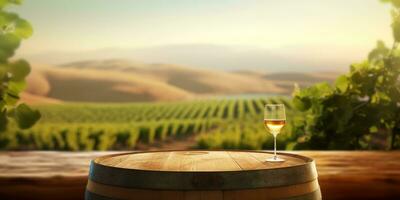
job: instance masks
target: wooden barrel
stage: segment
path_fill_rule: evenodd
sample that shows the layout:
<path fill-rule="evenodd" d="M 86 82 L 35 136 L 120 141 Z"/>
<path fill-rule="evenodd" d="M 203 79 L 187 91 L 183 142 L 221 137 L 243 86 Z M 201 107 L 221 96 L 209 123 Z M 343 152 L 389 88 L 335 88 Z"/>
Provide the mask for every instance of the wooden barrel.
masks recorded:
<path fill-rule="evenodd" d="M 284 199 L 298 200 L 307 199 L 322 199 L 317 178 L 317 171 L 313 160 L 303 156 L 285 153 L 278 154 L 287 161 L 280 163 L 273 163 L 264 161 L 273 154 L 268 152 L 254 151 L 158 151 L 156 152 L 142 152 L 103 156 L 96 159 L 91 162 L 88 182 L 85 196 L 86 200 L 107 200 L 116 199 L 127 200 L 136 199 L 145 200 L 149 199 L 162 200 L 187 200 L 192 199 L 219 200 Z"/>

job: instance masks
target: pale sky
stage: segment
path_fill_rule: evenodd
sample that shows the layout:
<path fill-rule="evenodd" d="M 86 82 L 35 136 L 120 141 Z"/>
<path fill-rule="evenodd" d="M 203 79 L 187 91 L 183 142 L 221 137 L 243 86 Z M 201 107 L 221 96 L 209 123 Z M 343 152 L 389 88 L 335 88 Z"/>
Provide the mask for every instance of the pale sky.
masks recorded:
<path fill-rule="evenodd" d="M 22 44 L 19 54 L 37 54 L 56 51 L 65 52 L 76 52 L 112 48 L 137 49 L 173 45 L 186 45 L 201 44 L 210 45 L 233 46 L 240 48 L 256 48 L 271 49 L 291 47 L 291 46 L 333 48 L 338 51 L 345 48 L 355 49 L 356 53 L 363 54 L 371 49 L 378 39 L 391 42 L 390 17 L 390 7 L 375 0 L 239 0 L 66 0 L 26 0 L 22 6 L 12 8 L 31 22 L 34 28 L 34 35 Z"/>

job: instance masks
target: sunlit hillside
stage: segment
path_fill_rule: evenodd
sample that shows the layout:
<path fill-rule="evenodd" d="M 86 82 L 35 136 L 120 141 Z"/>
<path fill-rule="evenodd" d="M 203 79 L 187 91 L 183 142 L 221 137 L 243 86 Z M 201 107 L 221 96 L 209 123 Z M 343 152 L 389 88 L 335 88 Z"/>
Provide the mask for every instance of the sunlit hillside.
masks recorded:
<path fill-rule="evenodd" d="M 37 103 L 41 101 L 46 102 L 73 101 L 86 102 L 129 102 L 185 100 L 216 95 L 269 94 L 290 95 L 293 89 L 293 84 L 308 85 L 317 82 L 324 81 L 331 82 L 337 74 L 333 72 L 309 73 L 277 73 L 265 74 L 257 72 L 236 71 L 232 72 L 204 69 L 168 64 L 149 64 L 113 59 L 115 60 L 91 61 L 86 61 L 70 63 L 58 66 L 43 67 L 34 64 L 33 71 L 28 78 L 28 88 L 22 98 L 29 102 Z"/>

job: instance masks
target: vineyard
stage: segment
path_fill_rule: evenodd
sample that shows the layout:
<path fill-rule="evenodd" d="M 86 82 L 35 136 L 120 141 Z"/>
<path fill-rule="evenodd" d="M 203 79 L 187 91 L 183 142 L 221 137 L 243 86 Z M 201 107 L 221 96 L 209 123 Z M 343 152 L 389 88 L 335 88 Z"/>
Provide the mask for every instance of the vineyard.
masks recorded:
<path fill-rule="evenodd" d="M 288 118 L 288 124 L 278 138 L 278 148 L 283 149 L 292 149 L 297 142 L 293 140 L 292 128 L 298 113 L 294 114 L 290 100 L 284 97 L 274 97 L 266 99 L 245 99 L 214 99 L 167 103 L 104 104 L 77 104 L 47 105 L 35 106 L 42 113 L 42 118 L 33 128 L 26 130 L 20 130 L 12 126 L 1 136 L 0 145 L 1 149 L 27 149 L 50 150 L 110 150 L 135 149 L 137 143 L 150 144 L 156 141 L 162 141 L 168 138 L 179 139 L 197 133 L 197 148 L 206 149 L 259 149 L 272 147 L 272 136 L 267 133 L 263 126 L 263 108 L 266 103 L 282 103 L 286 105 Z"/>

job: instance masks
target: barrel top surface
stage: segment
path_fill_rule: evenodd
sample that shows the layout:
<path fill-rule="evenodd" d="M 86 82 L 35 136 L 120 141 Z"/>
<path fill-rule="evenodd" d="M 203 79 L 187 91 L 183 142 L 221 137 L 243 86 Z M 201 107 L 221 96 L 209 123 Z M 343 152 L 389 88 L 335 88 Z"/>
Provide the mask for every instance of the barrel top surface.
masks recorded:
<path fill-rule="evenodd" d="M 265 160 L 274 155 L 270 152 L 252 151 L 158 151 L 156 152 L 141 152 L 112 155 L 96 158 L 94 162 L 101 165 L 109 167 L 126 169 L 155 171 L 168 171 L 191 172 L 209 172 L 238 171 L 261 170 L 284 168 L 304 165 L 314 160 L 300 155 L 282 153 L 277 154 L 286 160 L 285 162 L 272 163 Z"/>

